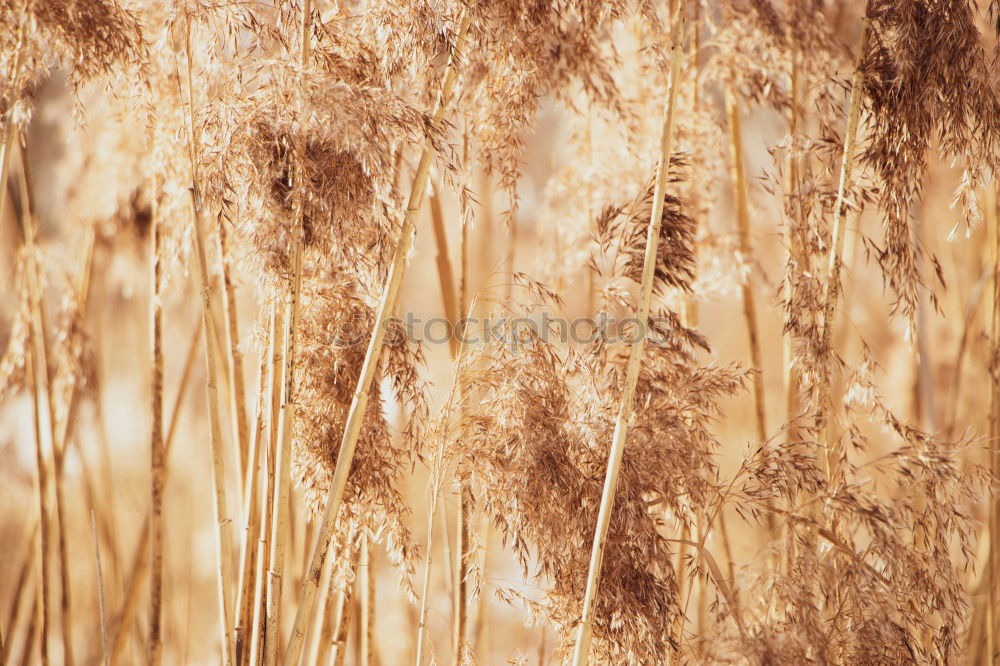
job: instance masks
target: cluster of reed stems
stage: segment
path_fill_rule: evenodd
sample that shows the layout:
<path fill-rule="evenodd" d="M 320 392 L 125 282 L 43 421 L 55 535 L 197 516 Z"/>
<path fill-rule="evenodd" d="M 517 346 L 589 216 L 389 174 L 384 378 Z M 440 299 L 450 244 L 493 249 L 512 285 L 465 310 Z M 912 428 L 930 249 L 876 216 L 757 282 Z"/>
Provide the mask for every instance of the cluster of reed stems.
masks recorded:
<path fill-rule="evenodd" d="M 966 0 L 843 3 L 565 0 L 246 3 L 2 0 L 0 224 L 9 225 L 11 290 L 0 303 L 6 351 L 0 363 L 0 407 L 13 425 L 10 473 L 11 500 L 31 507 L 0 522 L 1 593 L 0 664 L 222 662 L 225 666 L 378 663 L 494 663 L 502 657 L 537 663 L 1000 664 L 1000 209 L 1000 83 L 990 65 L 989 13 Z M 532 314 L 577 311 L 632 319 L 629 339 L 551 340 L 548 329 L 517 327 Z M 955 175 L 931 157 L 935 148 L 967 170 L 955 187 L 971 209 L 948 247 L 929 213 Z M 408 308 L 440 310 L 451 334 L 440 350 L 408 336 L 400 315 Z M 42 111 L 59 100 L 98 117 L 94 127 L 59 118 L 77 140 L 52 151 Z M 58 187 L 61 160 L 120 175 L 105 188 L 87 180 Z M 109 424 L 144 445 L 129 450 L 105 420 L 124 391 L 136 422 Z M 106 326 L 141 309 L 140 350 L 124 349 L 136 336 Z M 531 130 L 550 126 L 567 144 L 540 147 Z M 210 566 L 200 539 L 209 521 L 214 545 Z M 913 378 L 903 390 L 878 364 Z M 499 225 L 492 217 L 495 197 L 510 204 Z M 68 251 L 81 266 L 77 274 L 59 264 Z M 953 362 L 934 346 L 955 340 Z M 866 280 L 881 281 L 883 294 L 867 294 Z M 472 317 L 507 319 L 494 329 Z"/>

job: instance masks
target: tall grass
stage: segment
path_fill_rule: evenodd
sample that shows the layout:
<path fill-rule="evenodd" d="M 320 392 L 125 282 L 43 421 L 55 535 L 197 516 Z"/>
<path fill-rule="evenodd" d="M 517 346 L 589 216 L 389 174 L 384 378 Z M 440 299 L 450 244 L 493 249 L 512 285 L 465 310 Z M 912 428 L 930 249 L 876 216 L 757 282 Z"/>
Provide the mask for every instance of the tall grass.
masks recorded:
<path fill-rule="evenodd" d="M 256 2 L 181 0 L 3 0 L 0 12 L 0 271 L 11 288 L 0 293 L 0 450 L 4 455 L 0 514 L 0 664 L 222 663 L 227 666 L 431 663 L 1000 664 L 1000 448 L 1000 234 L 997 221 L 1000 126 L 996 9 L 965 0 L 840 1 L 440 0 Z"/>

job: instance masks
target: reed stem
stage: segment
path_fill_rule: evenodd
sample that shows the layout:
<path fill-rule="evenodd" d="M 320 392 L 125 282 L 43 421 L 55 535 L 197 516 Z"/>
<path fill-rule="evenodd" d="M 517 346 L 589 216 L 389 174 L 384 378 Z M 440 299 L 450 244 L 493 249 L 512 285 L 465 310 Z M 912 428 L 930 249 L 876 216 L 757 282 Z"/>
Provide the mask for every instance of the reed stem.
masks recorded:
<path fill-rule="evenodd" d="M 209 273 L 204 225 L 204 213 L 199 181 L 197 152 L 199 143 L 194 124 L 193 76 L 191 54 L 191 22 L 189 13 L 185 10 L 185 48 L 188 88 L 188 146 L 192 183 L 190 193 L 192 201 L 195 250 L 202 302 L 207 380 L 206 388 L 210 425 L 210 436 L 214 493 L 213 504 L 216 525 L 217 555 L 216 564 L 220 614 L 220 628 L 224 666 L 233 666 L 235 662 L 232 626 L 233 597 L 232 590 L 232 543 L 230 531 L 232 520 L 228 507 L 222 438 L 220 399 L 218 393 L 218 350 L 216 346 L 216 328 L 213 290 Z"/>
<path fill-rule="evenodd" d="M 743 152 L 740 110 L 735 93 L 731 86 L 727 86 L 725 96 L 730 133 L 731 163 L 731 173 L 737 222 L 740 254 L 750 267 L 753 263 L 753 249 L 751 244 L 747 185 Z M 753 378 L 756 424 L 758 442 L 767 442 L 766 409 L 765 390 L 759 328 L 757 322 L 755 293 L 753 287 L 751 269 L 742 284 L 743 308 L 747 329 L 751 363 L 755 371 Z"/>
<path fill-rule="evenodd" d="M 97 529 L 96 514 L 92 509 L 91 514 L 92 533 L 94 545 L 100 620 L 102 649 L 102 657 L 104 666 L 110 666 L 110 659 L 104 588 L 100 556 L 100 550 Z"/>
<path fill-rule="evenodd" d="M 859 122 L 863 93 L 864 73 L 862 67 L 867 49 L 871 20 L 867 16 L 862 18 L 861 33 L 852 82 L 844 147 L 834 214 L 825 301 L 823 313 L 820 351 L 826 370 L 826 375 L 821 382 L 819 412 L 816 426 L 821 435 L 821 445 L 825 447 L 824 468 L 827 481 L 834 481 L 842 453 L 839 446 L 830 440 L 829 429 L 832 409 L 830 403 L 833 357 L 832 340 L 837 304 L 840 292 L 840 276 L 842 268 L 847 211 L 857 144 L 857 129 Z"/>
<path fill-rule="evenodd" d="M 152 340 L 152 402 L 151 447 L 150 569 L 149 634 L 148 663 L 152 666 L 158 666 L 162 661 L 163 544 L 164 445 L 163 436 L 163 369 L 164 363 L 162 341 L 163 321 L 161 295 L 160 234 L 157 200 L 158 193 L 154 192 L 152 206 L 150 265 L 151 286 L 150 305 Z"/>
<path fill-rule="evenodd" d="M 601 571 L 606 543 L 633 403 L 646 338 L 645 334 L 636 336 L 630 348 L 620 406 L 617 416 L 593 542 L 582 611 L 573 656 L 574 666 L 584 666 L 588 664 Z M 649 314 L 658 244 L 662 222 L 665 192 L 672 148 L 672 137 L 686 18 L 682 2 L 672 36 L 671 63 L 659 152 L 659 160 L 651 214 L 647 234 L 637 312 L 640 330 L 644 333 Z"/>
<path fill-rule="evenodd" d="M 328 495 L 308 573 L 299 597 L 299 604 L 285 660 L 285 666 L 297 666 L 307 628 L 310 624 L 316 594 L 321 576 L 324 556 L 336 522 L 370 394 L 371 383 L 380 360 L 389 317 L 393 312 L 413 241 L 416 220 L 427 184 L 431 163 L 436 153 L 429 140 L 425 146 L 416 171 L 405 215 L 402 223 L 386 285 L 377 312 L 375 324 L 349 411 Z M 442 119 L 457 79 L 456 53 L 452 53 L 444 75 L 434 114 L 435 119 Z M 470 20 L 467 13 L 462 19 L 457 35 L 456 50 L 462 42 Z"/>

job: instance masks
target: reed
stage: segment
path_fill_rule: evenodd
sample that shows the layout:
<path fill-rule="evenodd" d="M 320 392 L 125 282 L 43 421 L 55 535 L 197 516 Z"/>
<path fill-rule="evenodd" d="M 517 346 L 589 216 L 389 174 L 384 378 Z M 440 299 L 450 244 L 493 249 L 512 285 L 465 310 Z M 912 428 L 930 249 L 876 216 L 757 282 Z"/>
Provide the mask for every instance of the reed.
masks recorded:
<path fill-rule="evenodd" d="M 658 162 L 653 199 L 645 245 L 637 311 L 637 318 L 642 334 L 636 336 L 630 347 L 623 388 L 608 462 L 592 549 L 584 599 L 573 656 L 573 663 L 579 666 L 589 663 L 594 613 L 600 580 L 602 563 L 620 471 L 641 361 L 646 339 L 644 322 L 648 322 L 654 275 L 663 214 L 665 190 L 672 151 L 673 127 L 686 21 L 685 9 L 683 3 L 672 31 L 671 68 L 664 110 L 664 121 L 658 156 Z"/>

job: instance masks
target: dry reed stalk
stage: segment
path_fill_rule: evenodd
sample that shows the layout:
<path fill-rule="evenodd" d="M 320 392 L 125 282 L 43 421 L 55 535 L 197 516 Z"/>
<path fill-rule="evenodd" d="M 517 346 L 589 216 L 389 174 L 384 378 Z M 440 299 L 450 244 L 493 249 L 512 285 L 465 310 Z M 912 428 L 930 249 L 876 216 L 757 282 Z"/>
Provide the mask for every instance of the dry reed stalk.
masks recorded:
<path fill-rule="evenodd" d="M 95 512 L 91 509 L 91 519 L 93 540 L 95 552 L 95 559 L 101 632 L 102 654 L 104 666 L 110 666 L 110 657 L 108 635 L 103 577 L 101 566 L 99 541 L 98 537 L 96 516 Z"/>
<path fill-rule="evenodd" d="M 226 494 L 220 403 L 218 392 L 218 350 L 216 346 L 216 331 L 213 290 L 209 273 L 204 225 L 204 212 L 198 176 L 198 160 L 196 156 L 198 141 L 194 126 L 193 72 L 191 54 L 191 22 L 189 13 L 185 10 L 184 33 L 188 88 L 187 138 L 192 182 L 190 192 L 192 202 L 195 252 L 200 283 L 205 334 L 205 355 L 207 375 L 207 395 L 210 426 L 214 496 L 214 510 L 217 540 L 217 569 L 223 661 L 225 666 L 234 666 L 234 647 L 231 626 L 233 596 L 232 591 L 232 547 L 230 529 L 231 521 Z"/>
<path fill-rule="evenodd" d="M 65 525 L 65 503 L 62 480 L 61 464 L 63 444 L 57 438 L 58 427 L 57 410 L 53 392 L 55 369 L 51 361 L 49 329 L 43 299 L 43 272 L 38 260 L 34 237 L 37 223 L 34 217 L 35 206 L 26 139 L 22 134 L 20 148 L 21 177 L 19 181 L 22 206 L 22 231 L 30 229 L 31 235 L 24 235 L 29 261 L 26 268 L 34 274 L 29 284 L 32 320 L 37 320 L 36 350 L 43 371 L 53 472 L 51 476 L 55 499 L 55 524 L 57 539 L 56 543 L 59 560 L 61 628 L 64 652 L 63 659 L 66 666 L 74 666 L 72 639 L 71 586 L 69 572 L 69 561 Z"/>
<path fill-rule="evenodd" d="M 4 139 L 0 156 L 0 217 L 4 215 L 5 208 L 11 156 L 14 148 L 14 141 L 17 131 L 15 120 L 13 116 L 13 107 L 6 110 L 6 117 L 4 121 Z M 22 14 L 18 29 L 18 35 L 11 75 L 11 81 L 16 80 L 21 65 L 24 37 L 24 22 Z"/>
<path fill-rule="evenodd" d="M 645 328 L 648 322 L 658 244 L 662 222 L 666 184 L 672 148 L 672 136 L 683 46 L 683 39 L 686 22 L 685 8 L 682 2 L 672 34 L 671 63 L 661 139 L 659 149 L 657 173 L 651 213 L 646 240 L 637 312 L 637 318 L 640 335 L 636 335 L 630 349 L 620 406 L 616 419 L 592 549 L 581 616 L 573 656 L 574 666 L 584 666 L 588 663 L 596 604 L 604 553 L 632 408 L 645 341 Z"/>
<path fill-rule="evenodd" d="M 323 630 L 317 640 L 317 649 L 313 663 L 318 664 L 332 664 L 334 646 L 344 615 L 347 595 L 344 589 L 338 589 L 336 594 L 328 605 L 328 622 L 324 623 Z"/>
<path fill-rule="evenodd" d="M 265 623 L 264 656 L 264 666 L 272 666 L 277 662 L 279 645 L 281 639 L 280 622 L 283 581 L 285 570 L 288 536 L 290 480 L 291 436 L 290 431 L 293 427 L 294 409 L 287 409 L 288 404 L 284 403 L 281 408 L 280 428 L 275 459 L 275 479 L 273 489 L 270 546 Z M 286 351 L 285 358 L 287 364 L 290 325 L 287 325 L 284 347 Z M 275 391 L 280 391 L 279 385 L 275 385 Z M 290 311 L 288 317 L 291 321 L 292 315 Z"/>
<path fill-rule="evenodd" d="M 315 597 L 322 571 L 324 555 L 335 527 L 367 404 L 369 399 L 372 380 L 381 357 L 388 320 L 394 309 L 413 241 L 416 220 L 425 191 L 435 150 L 429 141 L 425 145 L 415 174 L 403 222 L 401 226 L 385 288 L 378 307 L 373 332 L 366 352 L 357 387 L 352 400 L 328 495 L 308 573 L 302 587 L 295 619 L 285 659 L 286 666 L 297 666 L 307 628 L 310 624 Z M 456 53 L 451 53 L 432 117 L 441 121 L 457 80 Z M 469 14 L 465 12 L 457 34 L 456 49 L 462 43 L 470 20 Z"/>
<path fill-rule="evenodd" d="M 163 425 L 163 369 L 164 363 L 162 341 L 163 318 L 161 296 L 162 283 L 160 257 L 161 230 L 157 210 L 157 195 L 154 191 L 152 202 L 152 215 L 150 235 L 150 271 L 151 287 L 150 307 L 152 338 L 152 406 L 151 439 L 150 580 L 148 663 L 152 666 L 159 666 L 162 660 L 163 544 L 163 498 L 164 456 Z"/>
<path fill-rule="evenodd" d="M 260 463 L 260 442 L 263 435 L 263 424 L 264 416 L 269 405 L 267 387 L 268 370 L 273 353 L 268 345 L 262 352 L 258 374 L 258 392 L 254 431 L 251 438 L 247 461 L 243 503 L 245 508 L 244 537 L 241 548 L 239 583 L 237 589 L 235 640 L 236 658 L 238 663 L 249 663 L 243 655 L 246 644 L 246 631 L 253 621 L 253 598 L 260 526 L 260 489 L 262 471 Z M 269 342 L 274 338 L 269 334 L 268 338 Z M 268 323 L 273 325 L 273 319 Z"/>
<path fill-rule="evenodd" d="M 40 634 L 40 655 L 42 666 L 47 666 L 49 662 L 48 649 L 48 627 L 49 571 L 49 518 L 46 498 L 47 484 L 47 475 L 42 446 L 41 409 L 39 403 L 38 379 L 36 372 L 37 363 L 34 350 L 29 348 L 26 360 L 32 395 L 33 414 L 39 507 L 39 536 L 37 561 L 39 566 L 38 573 L 37 621 Z"/>
<path fill-rule="evenodd" d="M 795 231 L 795 226 L 802 223 L 801 208 L 798 204 L 799 172 L 799 159 L 796 153 L 798 145 L 797 136 L 799 124 L 799 100 L 801 96 L 802 73 L 799 63 L 799 48 L 794 29 L 799 17 L 799 0 L 789 0 L 789 10 L 791 17 L 787 24 L 786 36 L 789 46 L 789 101 L 787 118 L 789 141 L 789 153 L 786 160 L 784 189 L 786 197 L 791 197 L 791 219 L 788 224 L 787 242 L 788 246 L 788 265 L 796 265 L 803 260 L 798 235 Z M 800 410 L 799 388 L 800 382 L 794 360 L 794 341 L 792 332 L 788 331 L 783 337 L 783 349 L 786 422 L 792 425 Z M 793 298 L 792 280 L 786 278 L 784 285 L 784 297 L 790 303 Z M 793 425 L 788 429 L 787 442 L 795 441 L 797 430 Z"/>
<path fill-rule="evenodd" d="M 954 438 L 957 423 L 962 383 L 962 372 L 974 323 L 979 312 L 986 285 L 992 280 L 992 266 L 984 265 L 980 276 L 967 299 L 963 311 L 963 317 L 962 332 L 960 336 L 958 346 L 952 366 L 954 368 L 952 382 L 954 389 L 950 392 L 947 425 L 945 429 L 945 437 L 949 442 Z"/>
<path fill-rule="evenodd" d="M 728 85 L 725 92 L 726 107 L 729 124 L 731 159 L 731 174 L 738 229 L 739 249 L 744 261 L 751 267 L 753 262 L 753 251 L 750 238 L 750 227 L 746 177 L 743 150 L 740 111 L 736 94 Z M 758 442 L 767 442 L 765 390 L 759 328 L 757 323 L 755 295 L 752 282 L 752 267 L 742 284 L 743 311 L 747 329 L 751 363 L 755 371 L 753 378 L 756 424 Z"/>
<path fill-rule="evenodd" d="M 831 344 L 835 322 L 835 313 L 840 291 L 840 278 L 846 231 L 846 217 L 857 143 L 857 129 L 860 117 L 864 78 L 863 61 L 867 50 L 871 19 L 866 16 L 862 18 L 860 41 L 855 61 L 838 187 L 834 213 L 822 324 L 822 329 L 819 354 L 824 361 L 826 376 L 820 383 L 820 398 L 816 426 L 821 435 L 821 445 L 827 450 L 822 462 L 827 481 L 833 481 L 841 454 L 840 447 L 830 441 L 829 425 L 831 413 L 831 390 L 833 354 Z"/>
<path fill-rule="evenodd" d="M 222 281 L 224 289 L 223 314 L 226 324 L 225 328 L 226 348 L 228 355 L 227 369 L 229 373 L 230 405 L 234 432 L 233 438 L 237 445 L 241 482 L 247 477 L 247 469 L 252 460 L 249 453 L 250 435 L 245 402 L 246 398 L 243 368 L 243 354 L 239 347 L 240 339 L 235 285 L 232 280 L 228 248 L 228 235 L 223 217 L 220 213 L 217 217 L 217 230 L 219 242 L 219 263 L 222 273 Z"/>
<path fill-rule="evenodd" d="M 43 379 L 46 363 L 43 323 L 39 315 L 42 306 L 41 299 L 40 276 L 35 253 L 34 228 L 29 207 L 27 173 L 24 169 L 26 163 L 23 145 L 21 151 L 22 163 L 20 223 L 24 256 L 22 266 L 23 278 L 26 282 L 29 302 L 29 342 L 26 361 L 32 401 L 39 504 L 39 559 L 40 567 L 39 590 L 40 598 L 38 606 L 42 664 L 48 666 L 48 657 L 49 542 L 48 477 L 47 464 L 42 441 L 41 393 L 43 384 L 48 385 Z M 7 123 L 3 161 L 4 174 L 0 179 L 5 181 L 9 175 L 9 159 L 14 147 L 14 139 L 17 132 L 11 118 Z M 53 408 L 49 391 L 50 435 L 56 431 L 52 419 Z M 53 438 L 51 445 L 56 446 Z"/>
<path fill-rule="evenodd" d="M 488 596 L 485 590 L 480 590 L 477 599 L 476 620 L 474 633 L 475 637 L 475 655 L 477 663 L 488 663 L 490 651 L 489 644 L 489 613 Z M 484 582 L 487 578 L 489 558 L 490 530 L 489 515 L 484 511 L 479 512 L 478 539 L 479 543 L 477 568 L 480 577 Z"/>
<path fill-rule="evenodd" d="M 279 305 L 271 303 L 269 347 L 271 354 L 266 393 L 268 401 L 268 440 L 266 448 L 264 486 L 255 580 L 253 622 L 249 664 L 256 666 L 264 657 L 269 582 L 268 578 L 271 564 L 271 528 L 274 515 L 274 502 L 277 480 L 278 425 L 280 417 L 283 350 L 281 343 L 284 321 Z"/>
<path fill-rule="evenodd" d="M 26 591 L 32 587 L 30 586 L 33 564 L 32 554 L 35 550 L 38 528 L 37 517 L 27 530 L 22 553 L 19 562 L 9 609 L 4 617 L 4 623 L 7 633 L 3 649 L 0 653 L 0 666 L 7 663 L 11 655 L 14 635 L 20 618 Z"/>
<path fill-rule="evenodd" d="M 436 246 L 436 261 L 445 316 L 453 330 L 457 324 L 459 309 L 456 300 L 456 287 L 448 248 L 447 239 L 440 197 L 439 187 L 436 180 L 432 180 L 432 187 L 430 199 L 430 207 L 432 224 Z M 458 335 L 450 335 L 449 340 L 449 349 L 453 360 L 456 356 L 458 347 Z"/>
<path fill-rule="evenodd" d="M 454 616 L 452 643 L 455 665 L 465 663 L 464 655 L 468 617 L 468 561 L 470 554 L 470 532 L 469 527 L 473 501 L 470 488 L 467 480 L 462 480 L 459 491 L 460 495 L 459 508 L 456 523 L 456 543 L 455 547 L 456 563 L 455 569 L 456 575 L 454 591 Z"/>
<path fill-rule="evenodd" d="M 148 565 L 151 552 L 150 546 L 152 523 L 151 514 L 147 514 L 141 529 L 126 578 L 124 599 L 111 645 L 111 659 L 112 665 L 119 662 L 125 649 L 128 636 L 128 628 L 132 623 L 139 604 L 142 587 L 149 569 Z M 168 470 L 167 463 L 179 422 L 180 409 L 187 391 L 201 336 L 201 322 L 199 321 L 192 334 L 175 398 L 173 403 L 169 425 L 163 443 L 163 480 L 164 488 Z M 105 535 L 106 542 L 109 536 Z"/>
<path fill-rule="evenodd" d="M 346 586 L 345 590 L 341 591 L 338 596 L 338 613 L 335 625 L 334 640 L 329 660 L 329 666 L 342 666 L 345 661 L 350 630 L 353 622 L 354 606 L 351 596 L 351 586 Z"/>
<path fill-rule="evenodd" d="M 443 473 L 442 466 L 445 444 L 442 436 L 431 474 L 431 496 L 428 508 L 427 531 L 427 542 L 425 547 L 424 568 L 420 597 L 420 604 L 415 662 L 415 666 L 422 666 L 424 659 L 424 651 L 427 638 L 427 628 L 434 541 L 434 520 L 441 490 Z M 444 533 L 448 533 L 446 524 Z"/>
<path fill-rule="evenodd" d="M 471 492 L 464 481 L 460 481 L 460 508 L 456 526 L 456 576 L 453 589 L 453 599 L 454 617 L 452 642 L 455 662 L 460 664 L 467 622 L 467 589 L 465 573 L 469 542 L 468 523 L 471 501 Z M 446 317 L 454 329 L 459 320 L 459 307 L 451 263 L 447 245 L 447 239 L 437 183 L 432 180 L 432 188 L 430 200 L 430 209 L 436 244 L 436 258 L 443 304 Z M 449 349 L 452 361 L 456 361 L 459 351 L 459 338 L 457 334 L 449 336 Z"/>
<path fill-rule="evenodd" d="M 38 614 L 39 599 L 36 595 L 33 599 L 31 610 L 29 617 L 29 626 L 25 638 L 20 662 L 21 666 L 28 666 L 33 663 L 32 654 L 32 649 L 36 642 L 38 626 L 37 618 Z"/>
<path fill-rule="evenodd" d="M 324 657 L 328 656 L 323 649 L 327 643 L 325 639 L 333 630 L 333 610 L 334 600 L 331 592 L 332 580 L 332 572 L 335 558 L 328 554 L 324 569 L 317 606 L 318 610 L 316 620 L 310 634 L 310 644 L 306 649 L 307 663 L 314 664 L 322 663 Z"/>
<path fill-rule="evenodd" d="M 289 516 L 290 461 L 297 413 L 295 376 L 298 345 L 304 238 L 304 192 L 299 183 L 293 182 L 295 228 L 292 252 L 292 277 L 288 292 L 288 309 L 284 347 L 283 390 L 281 409 L 280 439 L 276 462 L 277 480 L 275 491 L 271 529 L 271 548 L 265 624 L 265 666 L 272 666 L 277 663 L 280 638 L 281 603 L 288 533 L 286 522 Z M 301 14 L 299 68 L 299 92 L 301 93 L 301 79 L 310 60 L 312 5 L 311 0 L 304 0 Z M 305 150 L 304 145 L 295 148 Z M 299 176 L 293 176 L 294 182 Z"/>
<path fill-rule="evenodd" d="M 994 477 L 1000 476 L 1000 447 L 997 442 L 1000 437 L 1000 389 L 998 376 L 1000 361 L 1000 220 L 997 215 L 996 180 L 991 185 L 987 203 L 987 213 L 990 223 L 989 228 L 993 235 L 993 296 L 990 333 L 991 359 L 990 371 L 992 376 L 990 399 L 989 430 L 989 468 Z M 991 663 L 995 663 L 1000 651 L 1000 494 L 994 493 L 989 501 L 989 525 L 990 545 L 988 567 L 989 600 L 987 618 L 988 658 Z"/>
<path fill-rule="evenodd" d="M 356 582 L 358 586 L 359 618 L 358 666 L 372 666 L 375 662 L 374 654 L 375 616 L 375 578 L 373 570 L 374 558 L 371 548 L 371 537 L 366 535 L 363 539 L 359 559 Z"/>

